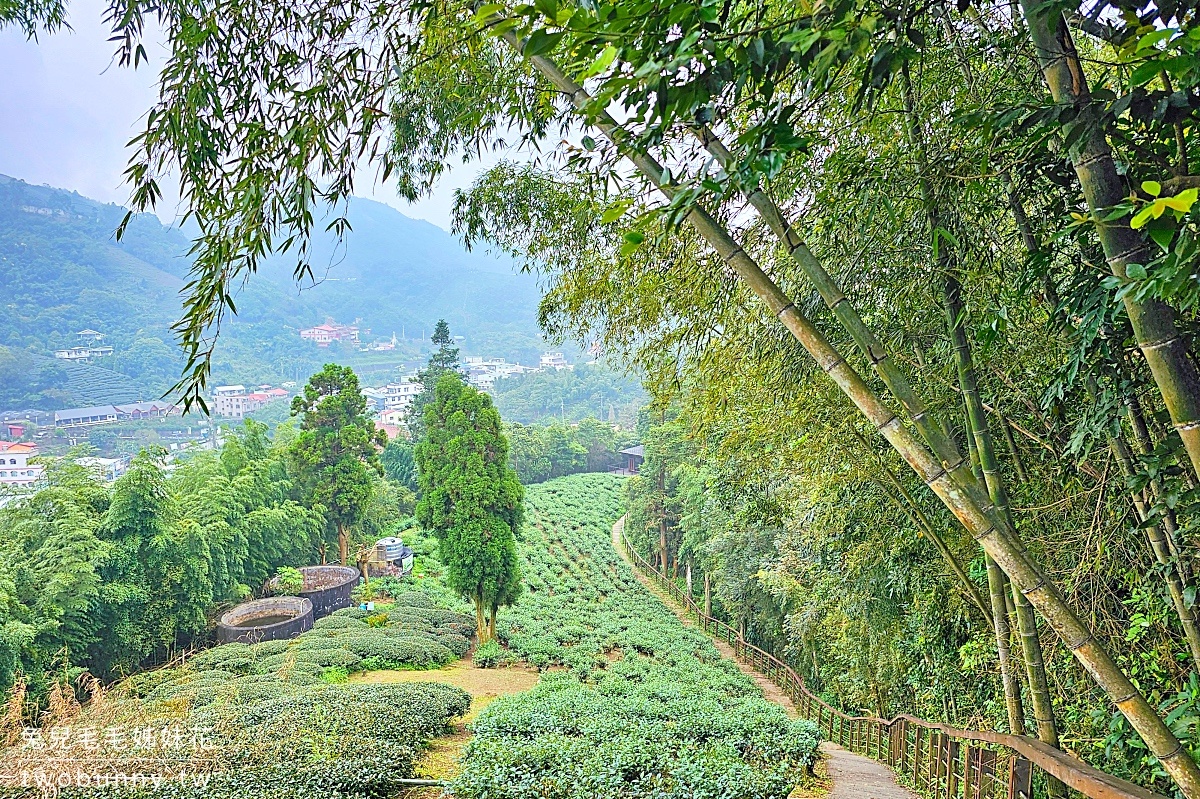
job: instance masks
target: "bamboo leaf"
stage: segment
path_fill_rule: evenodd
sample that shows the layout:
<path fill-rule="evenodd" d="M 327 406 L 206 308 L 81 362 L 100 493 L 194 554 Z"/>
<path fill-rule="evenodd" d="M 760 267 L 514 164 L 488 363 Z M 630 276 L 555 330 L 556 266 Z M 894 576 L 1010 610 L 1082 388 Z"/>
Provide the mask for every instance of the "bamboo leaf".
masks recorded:
<path fill-rule="evenodd" d="M 585 73 L 583 77 L 590 77 L 598 74 L 608 68 L 614 61 L 618 53 L 617 48 L 609 43 L 594 60 Z"/>
<path fill-rule="evenodd" d="M 504 5 L 497 3 L 490 3 L 479 7 L 475 12 L 474 17 L 477 24 L 481 26 L 487 25 L 491 17 L 497 14 L 504 9 Z"/>
<path fill-rule="evenodd" d="M 527 40 L 522 50 L 522 55 L 528 58 L 544 54 L 554 49 L 564 36 L 563 32 L 549 33 L 542 28 L 533 32 Z"/>
<path fill-rule="evenodd" d="M 1155 204 L 1151 204 L 1142 209 L 1138 214 L 1134 216 L 1130 223 L 1130 227 L 1136 230 L 1142 228 L 1152 217 L 1157 218 L 1154 214 L 1154 210 Z"/>

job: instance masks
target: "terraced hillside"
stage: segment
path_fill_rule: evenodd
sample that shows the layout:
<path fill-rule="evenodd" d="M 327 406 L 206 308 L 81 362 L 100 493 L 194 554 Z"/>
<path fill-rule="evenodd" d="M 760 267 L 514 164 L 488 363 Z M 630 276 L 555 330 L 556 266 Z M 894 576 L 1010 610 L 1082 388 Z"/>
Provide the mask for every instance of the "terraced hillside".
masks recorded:
<path fill-rule="evenodd" d="M 602 796 L 643 797 L 786 797 L 815 757 L 817 730 L 810 722 L 791 720 L 728 660 L 723 660 L 707 636 L 685 626 L 641 584 L 611 546 L 611 527 L 622 511 L 621 477 L 584 473 L 529 487 L 523 544 L 526 591 L 515 607 L 501 617 L 500 636 L 514 655 L 547 670 L 533 691 L 497 700 L 473 723 L 476 736 L 465 752 L 462 773 L 453 786 L 455 796 L 497 799 L 533 796 L 566 799 Z"/>

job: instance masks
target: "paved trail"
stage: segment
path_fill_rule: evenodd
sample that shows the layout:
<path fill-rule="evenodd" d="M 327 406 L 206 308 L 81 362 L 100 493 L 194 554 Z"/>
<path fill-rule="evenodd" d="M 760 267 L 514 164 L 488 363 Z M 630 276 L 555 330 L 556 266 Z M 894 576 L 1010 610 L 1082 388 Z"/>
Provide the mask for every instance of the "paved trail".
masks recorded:
<path fill-rule="evenodd" d="M 830 741 L 821 744 L 826 772 L 832 783 L 827 799 L 917 799 L 916 794 L 897 783 L 892 769 L 869 758 L 855 754 Z M 723 640 L 714 638 L 713 643 L 723 656 L 737 664 L 738 668 L 758 685 L 767 699 L 781 706 L 792 717 L 799 717 L 794 703 L 784 691 L 766 677 L 736 657 L 733 648 Z M 685 625 L 695 626 L 690 615 L 657 587 L 635 567 L 636 578 L 669 607 Z M 614 545 L 621 557 L 633 566 L 621 542 L 625 518 L 621 517 L 613 527 L 612 536 Z"/>

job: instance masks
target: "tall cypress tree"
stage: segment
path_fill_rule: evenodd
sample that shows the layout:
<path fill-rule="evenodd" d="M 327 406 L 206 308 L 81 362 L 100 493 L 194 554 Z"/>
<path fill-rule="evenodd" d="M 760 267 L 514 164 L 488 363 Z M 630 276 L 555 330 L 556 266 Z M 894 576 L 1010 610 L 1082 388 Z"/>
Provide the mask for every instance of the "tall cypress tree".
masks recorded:
<path fill-rule="evenodd" d="M 442 374 L 449 373 L 459 374 L 459 348 L 453 346 L 453 339 L 448 324 L 443 318 L 436 323 L 431 340 L 437 348 L 430 356 L 425 369 L 418 372 L 418 380 L 422 385 L 422 390 L 413 400 L 412 406 L 409 410 L 408 423 L 411 439 L 418 442 L 424 435 L 424 409 L 432 400 L 435 387 Z"/>
<path fill-rule="evenodd" d="M 508 461 L 508 443 L 503 433 L 501 419 L 488 396 L 465 384 L 458 374 L 447 371 L 440 376 L 422 416 L 427 436 L 415 447 L 421 497 L 416 508 L 417 519 L 439 539 L 439 556 L 446 569 L 444 582 L 475 605 L 479 642 L 494 639 L 497 609 L 515 602 L 521 589 L 516 536 L 523 517 L 523 488 Z"/>
<path fill-rule="evenodd" d="M 301 432 L 291 445 L 290 457 L 297 484 L 311 505 L 323 507 L 329 526 L 336 529 L 340 564 L 348 563 L 349 530 L 360 518 L 371 496 L 372 486 L 368 468 L 381 472 L 376 446 L 386 444 L 386 436 L 375 428 L 355 374 L 350 367 L 327 364 L 321 371 L 311 377 L 302 394 L 293 399 L 291 415 L 301 417 Z"/>

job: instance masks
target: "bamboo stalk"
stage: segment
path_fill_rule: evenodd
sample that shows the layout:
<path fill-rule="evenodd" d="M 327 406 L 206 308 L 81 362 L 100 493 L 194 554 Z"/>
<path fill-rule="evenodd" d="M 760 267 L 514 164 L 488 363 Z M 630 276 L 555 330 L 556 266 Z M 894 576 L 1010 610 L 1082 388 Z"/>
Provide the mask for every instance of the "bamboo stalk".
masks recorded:
<path fill-rule="evenodd" d="M 685 221 L 703 237 L 731 270 L 759 297 L 874 427 L 899 453 L 1046 618 L 1048 622 L 1137 731 L 1152 754 L 1158 757 L 1189 799 L 1200 799 L 1200 768 L 1183 749 L 1180 742 L 1061 595 L 1056 586 L 1009 535 L 1002 522 L 994 523 L 970 486 L 977 485 L 971 476 L 965 488 L 961 481 L 962 461 L 941 463 L 911 433 L 896 414 L 879 399 L 863 379 L 713 216 L 697 205 L 687 212 Z M 527 60 L 581 112 L 586 112 L 597 128 L 669 199 L 678 193 L 675 185 L 664 179 L 663 168 L 650 155 L 630 147 L 625 132 L 608 112 L 589 109 L 593 98 L 546 56 L 529 56 Z M 510 29 L 499 36 L 518 53 L 522 52 L 521 40 Z M 504 18 L 494 15 L 489 23 L 501 23 Z"/>
<path fill-rule="evenodd" d="M 1123 202 L 1128 194 L 1115 166 L 1111 147 L 1096 116 L 1087 78 L 1060 7 L 1042 0 L 1019 0 L 1047 84 L 1055 102 L 1076 109 L 1069 125 L 1090 131 L 1082 143 L 1071 152 L 1072 161 L 1091 213 L 1102 248 L 1112 273 L 1123 283 L 1128 281 L 1126 270 L 1129 264 L 1147 264 L 1154 257 L 1142 235 L 1130 227 L 1128 216 L 1106 220 L 1109 209 Z M 1148 364 L 1175 427 L 1182 440 L 1196 475 L 1200 475 L 1200 373 L 1190 358 L 1177 324 L 1175 309 L 1163 302 L 1151 299 L 1139 301 L 1128 293 L 1122 300 L 1139 347 Z M 1190 789 L 1200 794 L 1200 768 Z"/>
<path fill-rule="evenodd" d="M 1007 592 L 1007 581 L 1003 572 L 992 558 L 985 554 L 985 559 L 988 577 L 989 595 L 992 607 L 993 628 L 997 644 L 997 651 L 1010 731 L 1017 735 L 1025 735 L 1025 716 L 1020 686 L 1013 669 L 1010 645 L 1012 634 L 1006 596 Z"/>
<path fill-rule="evenodd" d="M 996 415 L 1006 442 L 1012 456 L 1012 462 L 1017 474 L 1019 482 L 1023 484 L 1029 482 L 1029 476 L 1026 470 L 1019 450 L 1014 439 L 1011 428 L 1006 417 L 1000 414 L 997 410 Z"/>
<path fill-rule="evenodd" d="M 1015 526 L 1007 492 L 1000 472 L 986 415 L 980 399 L 971 351 L 964 326 L 965 312 L 961 298 L 961 286 L 951 273 L 946 282 L 945 297 L 956 363 L 968 413 L 968 420 L 979 456 L 984 477 L 992 501 L 1011 526 Z M 1039 739 L 1052 746 L 1059 747 L 1059 740 L 1044 662 L 1043 650 L 1038 636 L 1035 617 L 1027 599 L 1018 592 L 1013 592 L 1015 613 L 1030 691 L 1030 696 Z M 1054 779 L 1048 786 L 1048 793 L 1052 796 L 1062 795 L 1062 785 Z"/>
<path fill-rule="evenodd" d="M 967 413 L 968 441 L 973 443 L 990 499 L 1011 530 L 1015 531 L 1015 525 L 978 386 L 971 348 L 966 331 L 966 311 L 962 298 L 962 286 L 948 246 L 937 248 L 938 269 L 946 276 L 943 289 L 947 319 L 957 373 Z M 1056 748 L 1060 747 L 1042 649 L 1033 612 L 1027 600 L 1018 592 L 1013 592 L 1015 612 L 1039 740 Z M 903 70 L 902 77 L 907 135 L 918 162 L 918 182 L 930 236 L 936 237 L 941 226 L 937 204 L 929 181 L 924 139 L 917 122 L 914 96 L 908 72 Z M 1062 796 L 1063 787 L 1056 779 L 1047 785 L 1050 797 Z M 1021 542 L 1014 532 L 1014 541 Z"/>
<path fill-rule="evenodd" d="M 891 494 L 887 495 L 896 507 L 906 514 L 918 529 L 936 548 L 953 571 L 963 591 L 979 610 L 990 627 L 995 627 L 992 612 L 982 598 L 974 582 L 970 578 L 958 558 L 949 547 L 942 536 L 936 532 L 931 521 L 919 506 L 896 474 L 890 469 L 879 455 L 859 432 L 851 426 L 850 432 L 863 448 L 875 457 L 880 474 L 869 472 L 873 480 L 882 487 L 884 480 L 895 488 L 904 501 L 902 502 Z"/>
<path fill-rule="evenodd" d="M 1183 593 L 1184 586 L 1172 561 L 1172 556 L 1161 527 L 1156 523 L 1147 524 L 1149 511 L 1140 491 L 1130 491 L 1135 510 L 1135 516 L 1144 528 L 1152 552 L 1163 571 L 1169 594 L 1182 626 L 1191 654 L 1194 668 L 1200 663 L 1200 629 L 1197 625 L 1194 610 L 1188 606 Z M 1108 434 L 1109 447 L 1127 480 L 1136 476 L 1132 455 L 1126 443 L 1118 435 Z"/>

